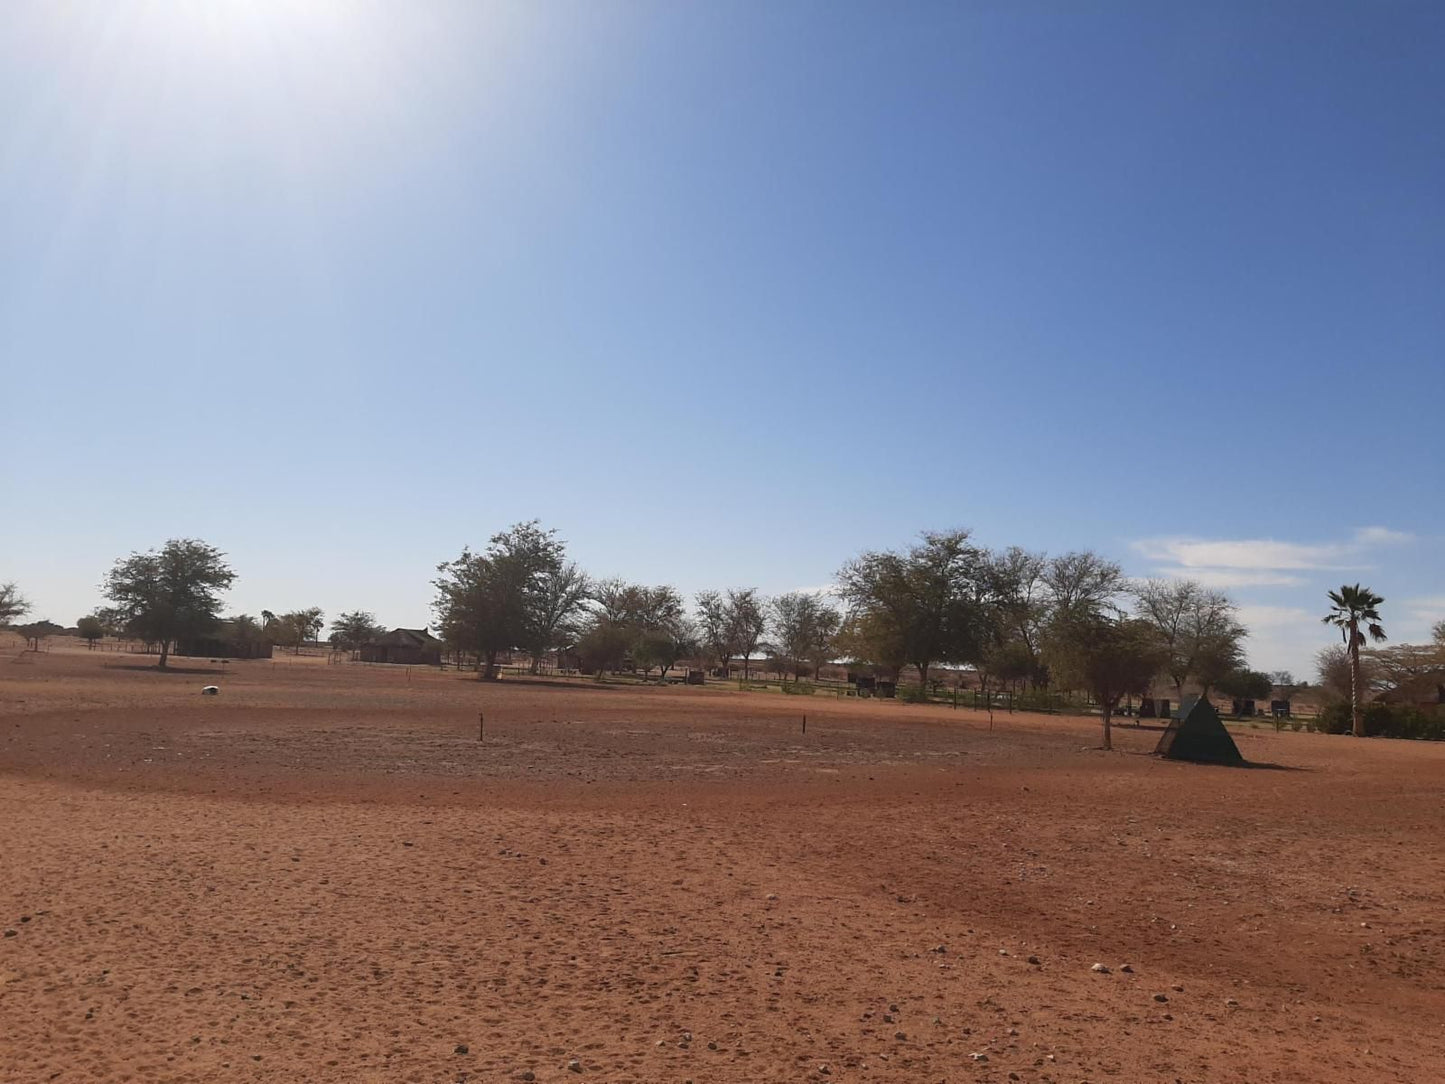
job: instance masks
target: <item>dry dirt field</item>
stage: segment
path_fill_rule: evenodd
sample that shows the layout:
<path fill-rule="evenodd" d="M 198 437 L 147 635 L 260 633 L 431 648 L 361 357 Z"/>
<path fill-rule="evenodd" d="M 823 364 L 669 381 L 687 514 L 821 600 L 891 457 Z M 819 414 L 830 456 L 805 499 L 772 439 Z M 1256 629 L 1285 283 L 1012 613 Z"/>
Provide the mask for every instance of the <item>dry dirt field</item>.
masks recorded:
<path fill-rule="evenodd" d="M 158 673 L 137 656 L 6 652 L 0 668 L 0 1083 L 102 1081 L 751 1081 L 1436 1081 L 1445 1073 L 1445 747 L 1244 729 L 1238 743 L 1259 771 L 1178 765 L 1144 755 L 1158 735 L 1123 728 L 1116 753 L 1097 751 L 1096 725 L 1080 720 L 969 712 L 707 689 L 626 689 L 478 683 L 455 674 L 284 661 Z"/>

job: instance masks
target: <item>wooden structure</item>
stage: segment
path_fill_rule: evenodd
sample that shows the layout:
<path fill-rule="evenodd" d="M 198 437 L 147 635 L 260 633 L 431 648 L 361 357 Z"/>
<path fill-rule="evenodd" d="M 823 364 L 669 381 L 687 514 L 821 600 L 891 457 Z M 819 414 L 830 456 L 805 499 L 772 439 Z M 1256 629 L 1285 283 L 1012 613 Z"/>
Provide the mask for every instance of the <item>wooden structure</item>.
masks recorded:
<path fill-rule="evenodd" d="M 425 629 L 397 628 L 362 645 L 360 649 L 360 657 L 363 662 L 412 665 L 440 665 L 443 645 Z"/>
<path fill-rule="evenodd" d="M 176 642 L 174 654 L 178 656 L 222 659 L 269 659 L 274 655 L 271 642 L 260 640 L 234 640 L 223 637 L 194 637 Z"/>

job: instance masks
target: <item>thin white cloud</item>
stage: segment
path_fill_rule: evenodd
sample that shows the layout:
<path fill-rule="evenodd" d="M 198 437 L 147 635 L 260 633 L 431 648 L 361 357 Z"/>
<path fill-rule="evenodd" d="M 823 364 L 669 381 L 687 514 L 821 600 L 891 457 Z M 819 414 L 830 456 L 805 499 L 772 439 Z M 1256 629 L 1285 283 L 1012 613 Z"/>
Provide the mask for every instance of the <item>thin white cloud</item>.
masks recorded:
<path fill-rule="evenodd" d="M 1298 586 L 1306 581 L 1300 573 L 1318 571 L 1359 571 L 1372 566 L 1360 562 L 1372 548 L 1413 542 L 1414 535 L 1381 526 L 1356 528 L 1349 541 L 1314 543 L 1289 542 L 1272 539 L 1228 539 L 1214 540 L 1184 537 L 1142 539 L 1133 543 L 1134 549 L 1156 564 L 1155 573 L 1163 576 L 1194 579 L 1213 587 Z"/>
<path fill-rule="evenodd" d="M 1299 607 L 1261 605 L 1243 605 L 1238 608 L 1238 617 L 1250 629 L 1289 627 L 1311 622 L 1319 623 L 1321 616 Z"/>
<path fill-rule="evenodd" d="M 1404 601 L 1411 619 L 1429 624 L 1440 620 L 1445 619 L 1445 595 L 1415 597 Z"/>
<path fill-rule="evenodd" d="M 1397 531 L 1381 526 L 1369 526 L 1356 529 L 1354 537 L 1355 543 L 1360 546 L 1404 544 L 1415 541 L 1415 536 L 1409 532 Z"/>
<path fill-rule="evenodd" d="M 1298 586 L 1307 582 L 1304 577 L 1286 572 L 1262 570 L 1219 568 L 1193 568 L 1178 566 L 1160 566 L 1153 569 L 1155 575 L 1170 579 L 1191 579 L 1207 587 L 1220 588 L 1267 586 Z"/>
<path fill-rule="evenodd" d="M 1349 547 L 1335 544 L 1309 545 L 1264 539 L 1211 541 L 1182 538 L 1142 540 L 1134 544 L 1136 549 L 1151 560 L 1167 561 L 1186 569 L 1291 570 L 1324 569 L 1337 568 L 1350 552 Z"/>

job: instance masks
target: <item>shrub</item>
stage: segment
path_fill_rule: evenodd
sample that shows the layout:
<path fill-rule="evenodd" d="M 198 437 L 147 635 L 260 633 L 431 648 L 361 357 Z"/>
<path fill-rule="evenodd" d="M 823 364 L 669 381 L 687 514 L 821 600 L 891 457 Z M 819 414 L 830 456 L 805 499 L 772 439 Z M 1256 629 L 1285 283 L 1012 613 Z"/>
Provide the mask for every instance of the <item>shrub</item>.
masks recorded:
<path fill-rule="evenodd" d="M 1326 707 L 1320 714 L 1317 720 L 1317 727 L 1321 733 L 1330 734 L 1349 734 L 1352 728 L 1351 711 L 1349 703 L 1334 703 Z"/>
<path fill-rule="evenodd" d="M 896 694 L 898 699 L 909 703 L 924 703 L 929 702 L 930 698 L 923 686 L 901 686 L 897 688 Z"/>
<path fill-rule="evenodd" d="M 1445 712 L 1376 702 L 1366 705 L 1363 711 L 1364 733 L 1369 736 L 1418 740 L 1445 741 Z M 1341 703 L 1329 706 L 1320 716 L 1320 727 L 1323 732 L 1334 734 L 1349 734 L 1352 728 L 1350 705 Z"/>

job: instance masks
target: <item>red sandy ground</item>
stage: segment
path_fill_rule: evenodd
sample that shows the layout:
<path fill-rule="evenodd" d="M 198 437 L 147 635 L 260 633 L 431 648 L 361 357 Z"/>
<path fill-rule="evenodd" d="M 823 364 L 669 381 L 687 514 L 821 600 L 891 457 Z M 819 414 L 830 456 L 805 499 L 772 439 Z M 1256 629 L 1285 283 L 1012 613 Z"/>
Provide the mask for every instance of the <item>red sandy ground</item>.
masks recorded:
<path fill-rule="evenodd" d="M 970 712 L 718 690 L 482 685 L 454 674 L 285 662 L 232 664 L 225 672 L 156 673 L 127 655 L 8 654 L 0 664 L 0 1081 L 574 1081 L 647 1081 L 1430 1081 L 1445 1078 L 1445 747 L 1241 729 L 1241 751 L 1281 769 L 1239 770 L 1166 763 L 1144 755 L 1158 735 L 1122 728 L 1115 753 L 1097 751 L 1097 722 Z"/>

